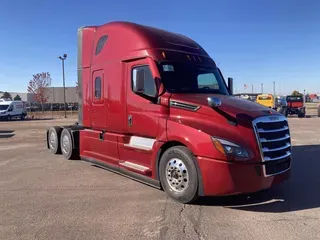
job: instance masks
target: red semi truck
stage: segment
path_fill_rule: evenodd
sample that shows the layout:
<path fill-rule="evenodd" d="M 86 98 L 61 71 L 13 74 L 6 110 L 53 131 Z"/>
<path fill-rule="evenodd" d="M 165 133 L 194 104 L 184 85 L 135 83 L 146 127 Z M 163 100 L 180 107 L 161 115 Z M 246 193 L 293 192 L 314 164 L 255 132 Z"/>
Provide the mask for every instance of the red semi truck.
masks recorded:
<path fill-rule="evenodd" d="M 47 131 L 47 147 L 55 154 L 62 154 L 67 159 L 79 159 L 94 163 L 110 170 L 163 190 L 173 199 L 182 203 L 191 203 L 200 196 L 217 196 L 256 192 L 282 182 L 290 177 L 291 165 L 291 140 L 287 119 L 280 113 L 255 103 L 232 96 L 233 79 L 228 77 L 228 86 L 220 70 L 214 61 L 200 45 L 186 36 L 147 26 L 128 22 L 111 22 L 103 25 L 82 27 L 78 31 L 78 63 L 79 109 L 78 123 L 68 126 L 52 126 Z"/>

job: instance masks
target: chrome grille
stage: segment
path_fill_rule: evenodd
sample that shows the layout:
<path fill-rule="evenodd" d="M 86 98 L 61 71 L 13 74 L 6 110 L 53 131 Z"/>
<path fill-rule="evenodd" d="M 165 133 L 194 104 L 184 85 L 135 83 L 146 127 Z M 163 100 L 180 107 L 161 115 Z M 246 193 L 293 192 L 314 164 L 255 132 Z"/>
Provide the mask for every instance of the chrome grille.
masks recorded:
<path fill-rule="evenodd" d="M 288 122 L 284 116 L 276 116 L 267 116 L 258 118 L 253 121 L 253 125 L 257 140 L 260 150 L 261 160 L 263 164 L 264 172 L 265 176 L 275 175 L 283 172 L 289 169 L 291 165 L 291 154 L 292 150 L 291 143 L 290 132 Z"/>

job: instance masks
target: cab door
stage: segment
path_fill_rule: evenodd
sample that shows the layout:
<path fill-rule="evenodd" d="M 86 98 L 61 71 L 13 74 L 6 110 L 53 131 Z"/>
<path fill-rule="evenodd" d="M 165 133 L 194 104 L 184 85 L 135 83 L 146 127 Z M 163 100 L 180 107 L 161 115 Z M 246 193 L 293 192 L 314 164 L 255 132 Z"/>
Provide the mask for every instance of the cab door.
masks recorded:
<path fill-rule="evenodd" d="M 127 119 L 126 126 L 126 131 L 123 137 L 119 141 L 120 165 L 131 168 L 135 170 L 146 174 L 151 167 L 152 155 L 154 151 L 154 145 L 162 131 L 163 130 L 159 130 L 159 123 L 163 106 L 156 103 L 156 98 L 154 98 L 158 93 L 158 88 L 154 79 L 157 73 L 151 65 L 149 59 L 143 59 L 127 63 L 126 68 L 126 99 L 126 115 Z M 137 78 L 144 78 L 144 86 L 136 86 Z M 134 91 L 134 87 L 141 87 L 141 93 L 135 93 Z"/>
<path fill-rule="evenodd" d="M 91 120 L 92 128 L 96 130 L 103 130 L 105 129 L 107 114 L 105 106 L 104 95 L 104 89 L 105 85 L 104 80 L 104 75 L 103 70 L 94 70 L 92 74 L 92 99 L 91 116 Z"/>

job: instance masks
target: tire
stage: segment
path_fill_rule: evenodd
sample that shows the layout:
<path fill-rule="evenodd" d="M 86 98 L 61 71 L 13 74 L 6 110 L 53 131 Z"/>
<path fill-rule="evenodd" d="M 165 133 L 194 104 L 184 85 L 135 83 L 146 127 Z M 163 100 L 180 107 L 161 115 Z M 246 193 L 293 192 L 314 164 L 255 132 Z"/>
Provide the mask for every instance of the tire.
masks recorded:
<path fill-rule="evenodd" d="M 305 114 L 301 112 L 299 113 L 298 114 L 298 118 L 304 118 L 305 116 Z"/>
<path fill-rule="evenodd" d="M 320 106 L 318 109 L 318 117 L 320 117 Z"/>
<path fill-rule="evenodd" d="M 61 134 L 60 141 L 60 145 L 61 151 L 65 159 L 70 160 L 74 160 L 78 158 L 78 154 L 77 150 L 74 149 L 73 140 L 70 130 L 66 129 L 63 129 Z"/>
<path fill-rule="evenodd" d="M 47 138 L 49 149 L 50 149 L 52 153 L 57 154 L 61 154 L 60 139 L 61 134 L 62 130 L 60 127 L 52 126 L 54 127 L 50 127 L 48 135 L 48 140 Z"/>
<path fill-rule="evenodd" d="M 175 146 L 165 151 L 160 160 L 159 167 L 159 171 L 160 181 L 163 188 L 167 195 L 176 201 L 185 204 L 195 202 L 198 198 L 198 184 L 199 180 L 198 178 L 197 169 L 194 161 L 194 157 L 191 151 L 187 148 L 183 146 Z"/>
<path fill-rule="evenodd" d="M 11 121 L 12 119 L 12 118 L 9 114 L 7 117 L 7 121 Z"/>

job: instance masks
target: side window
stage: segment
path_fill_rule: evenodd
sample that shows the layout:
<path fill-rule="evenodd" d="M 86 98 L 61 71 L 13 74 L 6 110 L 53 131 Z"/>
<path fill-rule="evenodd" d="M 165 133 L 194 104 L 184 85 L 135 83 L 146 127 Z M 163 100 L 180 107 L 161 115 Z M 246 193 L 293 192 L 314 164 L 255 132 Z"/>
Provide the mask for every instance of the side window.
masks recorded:
<path fill-rule="evenodd" d="M 10 105 L 9 110 L 8 108 L 9 111 L 13 111 L 14 108 L 13 105 Z"/>
<path fill-rule="evenodd" d="M 94 84 L 95 88 L 95 98 L 100 99 L 101 97 L 101 77 L 96 77 L 95 80 Z"/>
<path fill-rule="evenodd" d="M 150 69 L 149 66 L 140 66 L 138 67 L 134 67 L 132 73 L 132 90 L 137 93 L 141 93 L 145 95 L 150 97 L 154 97 L 156 94 L 156 86 Z"/>
<path fill-rule="evenodd" d="M 201 88 L 206 87 L 212 89 L 219 89 L 219 84 L 214 74 L 212 73 L 206 73 L 202 74 L 199 74 L 197 79 L 198 81 L 198 88 Z"/>
<path fill-rule="evenodd" d="M 98 41 L 96 48 L 95 55 L 98 55 L 100 53 L 104 46 L 108 38 L 108 37 L 109 36 L 105 35 L 101 37 L 100 38 Z"/>

